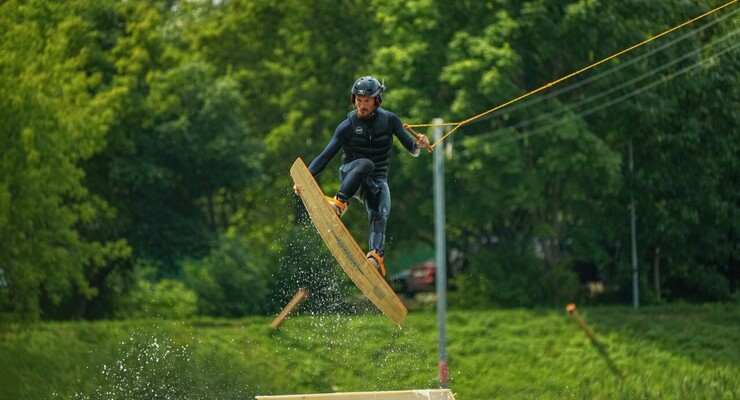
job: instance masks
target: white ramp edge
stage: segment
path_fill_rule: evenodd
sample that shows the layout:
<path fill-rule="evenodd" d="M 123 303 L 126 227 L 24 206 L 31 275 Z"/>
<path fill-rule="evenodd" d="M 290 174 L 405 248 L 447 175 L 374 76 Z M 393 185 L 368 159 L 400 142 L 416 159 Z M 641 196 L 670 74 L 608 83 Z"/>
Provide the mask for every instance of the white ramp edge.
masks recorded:
<path fill-rule="evenodd" d="M 350 392 L 338 393 L 316 394 L 292 395 L 266 396 L 256 396 L 256 400 L 310 400 L 308 399 L 319 400 L 327 399 L 336 400 L 342 399 L 351 400 L 454 400 L 454 396 L 450 389 L 429 389 L 425 390 L 392 391 L 370 392 Z"/>

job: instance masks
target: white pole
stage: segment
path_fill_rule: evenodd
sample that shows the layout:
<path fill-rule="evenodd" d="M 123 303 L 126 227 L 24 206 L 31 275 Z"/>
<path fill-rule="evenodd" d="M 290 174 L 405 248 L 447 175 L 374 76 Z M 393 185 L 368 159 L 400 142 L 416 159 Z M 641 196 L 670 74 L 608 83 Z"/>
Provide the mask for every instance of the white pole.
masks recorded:
<path fill-rule="evenodd" d="M 445 227 L 445 202 L 444 179 L 444 153 L 441 149 L 437 149 L 433 152 L 434 158 L 434 193 L 435 215 L 435 251 L 437 306 L 439 341 L 439 377 L 440 387 L 448 388 L 449 372 L 447 361 L 446 336 L 447 279 Z M 436 118 L 432 122 L 437 125 L 434 128 L 434 139 L 438 146 L 443 143 L 437 143 L 443 135 L 442 119 Z"/>
<path fill-rule="evenodd" d="M 639 292 L 637 251 L 636 232 L 636 216 L 634 194 L 634 171 L 633 148 L 632 138 L 630 138 L 629 145 L 629 165 L 631 184 L 630 192 L 631 198 L 630 206 L 631 212 L 631 252 L 633 291 L 633 306 L 635 309 L 639 308 Z"/>

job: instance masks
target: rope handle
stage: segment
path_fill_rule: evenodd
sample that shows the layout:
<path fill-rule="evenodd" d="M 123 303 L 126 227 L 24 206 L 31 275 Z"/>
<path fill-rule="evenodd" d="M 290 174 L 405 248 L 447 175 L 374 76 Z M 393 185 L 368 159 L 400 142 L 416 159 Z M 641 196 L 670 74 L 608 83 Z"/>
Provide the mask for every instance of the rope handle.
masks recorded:
<path fill-rule="evenodd" d="M 420 135 L 413 130 L 410 126 L 409 124 L 403 123 L 403 128 L 412 136 L 416 139 L 418 139 Z M 424 147 L 431 153 L 434 150 L 432 146 L 428 145 Z"/>

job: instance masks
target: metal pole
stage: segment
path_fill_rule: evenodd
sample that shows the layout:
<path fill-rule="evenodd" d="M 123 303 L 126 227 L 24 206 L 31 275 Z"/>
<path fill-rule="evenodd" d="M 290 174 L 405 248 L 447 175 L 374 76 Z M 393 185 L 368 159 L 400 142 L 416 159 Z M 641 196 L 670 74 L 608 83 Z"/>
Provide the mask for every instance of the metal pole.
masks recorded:
<path fill-rule="evenodd" d="M 448 388 L 449 372 L 447 361 L 446 340 L 446 324 L 447 290 L 445 223 L 445 202 L 444 179 L 444 153 L 441 149 L 434 151 L 434 187 L 435 221 L 435 249 L 437 308 L 439 340 L 439 377 L 440 387 Z M 437 124 L 434 128 L 435 143 L 439 141 L 443 135 L 442 119 L 435 118 L 432 123 Z"/>
<path fill-rule="evenodd" d="M 630 193 L 631 199 L 630 203 L 631 215 L 631 253 L 632 269 L 633 291 L 633 305 L 635 309 L 639 308 L 639 296 L 638 273 L 637 247 L 636 238 L 636 216 L 634 194 L 634 171 L 633 148 L 632 138 L 630 138 L 629 145 L 629 167 L 631 183 Z"/>

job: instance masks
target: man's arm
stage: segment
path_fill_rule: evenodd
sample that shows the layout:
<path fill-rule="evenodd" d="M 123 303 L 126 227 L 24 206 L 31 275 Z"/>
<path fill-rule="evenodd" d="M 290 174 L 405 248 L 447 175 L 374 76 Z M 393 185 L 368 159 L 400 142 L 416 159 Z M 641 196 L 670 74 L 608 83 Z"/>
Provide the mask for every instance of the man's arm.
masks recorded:
<path fill-rule="evenodd" d="M 419 134 L 415 140 L 403 127 L 402 122 L 399 117 L 392 113 L 390 114 L 389 121 L 393 133 L 412 156 L 418 157 L 421 151 L 421 147 L 426 147 L 430 144 L 428 139 L 425 135 Z"/>
<path fill-rule="evenodd" d="M 308 168 L 312 175 L 315 177 L 321 173 L 328 164 L 344 145 L 347 140 L 346 130 L 351 130 L 351 125 L 349 119 L 346 119 L 336 128 L 334 134 L 325 148 L 310 164 Z"/>
<path fill-rule="evenodd" d="M 351 130 L 351 125 L 348 118 L 338 126 L 329 142 L 322 152 L 311 162 L 308 168 L 312 175 L 315 177 L 321 173 L 332 159 L 339 151 L 345 143 L 347 139 L 346 130 Z M 300 195 L 299 190 L 295 184 L 293 188 L 296 195 Z"/>

